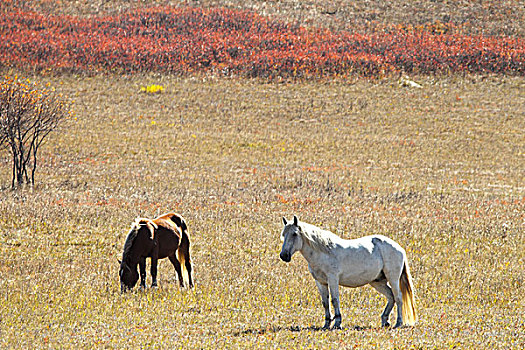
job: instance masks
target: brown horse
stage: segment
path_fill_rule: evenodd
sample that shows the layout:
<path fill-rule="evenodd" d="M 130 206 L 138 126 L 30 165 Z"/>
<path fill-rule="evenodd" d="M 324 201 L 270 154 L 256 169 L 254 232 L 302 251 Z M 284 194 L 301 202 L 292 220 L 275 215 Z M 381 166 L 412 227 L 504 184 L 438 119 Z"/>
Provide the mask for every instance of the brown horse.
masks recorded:
<path fill-rule="evenodd" d="M 167 213 L 154 219 L 138 218 L 134 221 L 125 242 L 123 254 L 119 272 L 122 293 L 132 289 L 138 281 L 139 275 L 137 271 L 137 264 L 140 268 L 141 287 L 146 288 L 146 258 L 151 258 L 152 287 L 157 287 L 157 267 L 158 259 L 162 259 L 168 257 L 176 270 L 181 287 L 185 286 L 185 274 L 187 277 L 189 288 L 193 287 L 191 258 L 189 252 L 190 242 L 185 221 L 179 214 L 173 213 Z"/>

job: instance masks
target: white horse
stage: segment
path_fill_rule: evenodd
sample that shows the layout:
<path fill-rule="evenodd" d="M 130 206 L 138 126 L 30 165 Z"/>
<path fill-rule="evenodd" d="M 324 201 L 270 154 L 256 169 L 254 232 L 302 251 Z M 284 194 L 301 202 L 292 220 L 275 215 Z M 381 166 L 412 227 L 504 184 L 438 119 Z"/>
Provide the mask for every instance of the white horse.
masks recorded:
<path fill-rule="evenodd" d="M 354 288 L 369 284 L 379 292 L 386 296 L 388 301 L 381 318 L 383 327 L 389 327 L 389 316 L 395 304 L 397 304 L 397 319 L 394 328 L 414 325 L 417 318 L 413 292 L 414 288 L 412 283 L 405 251 L 401 246 L 392 240 L 382 235 L 374 235 L 351 240 L 345 240 L 330 232 L 300 221 L 295 217 L 291 224 L 283 217 L 284 228 L 281 234 L 283 242 L 280 258 L 285 262 L 289 262 L 293 254 L 299 250 L 308 263 L 309 270 L 315 280 L 318 289 L 320 293 L 325 311 L 325 323 L 323 329 L 328 329 L 332 321 L 329 304 L 329 291 L 335 315 L 334 329 L 341 328 L 341 316 L 339 304 L 339 285 Z"/>

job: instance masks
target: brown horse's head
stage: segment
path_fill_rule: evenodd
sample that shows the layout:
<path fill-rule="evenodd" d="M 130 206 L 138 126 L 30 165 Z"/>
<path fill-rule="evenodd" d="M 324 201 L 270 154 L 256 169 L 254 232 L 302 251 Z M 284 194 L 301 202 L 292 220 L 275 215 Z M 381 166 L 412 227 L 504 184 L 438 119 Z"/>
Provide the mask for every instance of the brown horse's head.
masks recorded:
<path fill-rule="evenodd" d="M 139 275 L 137 269 L 137 265 L 131 266 L 125 261 L 121 261 L 119 272 L 121 288 L 121 292 L 125 292 L 132 289 L 136 284 L 139 278 Z"/>
<path fill-rule="evenodd" d="M 157 226 L 151 219 L 142 219 L 138 218 L 134 222 L 124 244 L 124 250 L 120 266 L 119 273 L 121 288 L 121 292 L 125 292 L 132 289 L 136 284 L 139 278 L 139 274 L 137 270 L 138 261 L 134 258 L 138 255 L 134 254 L 137 249 L 141 249 L 141 244 L 136 242 L 154 239 L 154 233 Z"/>

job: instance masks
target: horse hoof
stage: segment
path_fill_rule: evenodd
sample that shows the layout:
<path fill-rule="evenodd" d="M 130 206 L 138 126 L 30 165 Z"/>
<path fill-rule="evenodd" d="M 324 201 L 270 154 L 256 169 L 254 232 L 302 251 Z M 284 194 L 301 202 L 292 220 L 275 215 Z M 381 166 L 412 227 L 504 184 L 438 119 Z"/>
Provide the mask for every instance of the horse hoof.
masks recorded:
<path fill-rule="evenodd" d="M 387 328 L 391 326 L 392 325 L 388 322 L 384 323 L 382 325 L 383 328 Z"/>
<path fill-rule="evenodd" d="M 396 325 L 392 328 L 395 329 L 405 328 L 405 326 L 401 323 L 396 323 Z"/>
<path fill-rule="evenodd" d="M 341 330 L 342 329 L 341 325 L 334 325 L 332 329 L 333 330 Z"/>

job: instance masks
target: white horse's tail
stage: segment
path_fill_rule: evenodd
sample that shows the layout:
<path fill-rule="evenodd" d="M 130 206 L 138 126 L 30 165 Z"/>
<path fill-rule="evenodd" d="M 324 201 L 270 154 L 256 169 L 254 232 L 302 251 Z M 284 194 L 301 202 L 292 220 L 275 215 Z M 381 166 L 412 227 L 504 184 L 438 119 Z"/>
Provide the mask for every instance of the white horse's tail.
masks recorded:
<path fill-rule="evenodd" d="M 417 316 L 416 312 L 414 296 L 414 289 L 410 272 L 407 261 L 405 260 L 402 272 L 400 279 L 400 287 L 402 294 L 402 300 L 403 304 L 402 309 L 402 315 L 404 323 L 407 325 L 413 326 L 417 320 Z"/>

